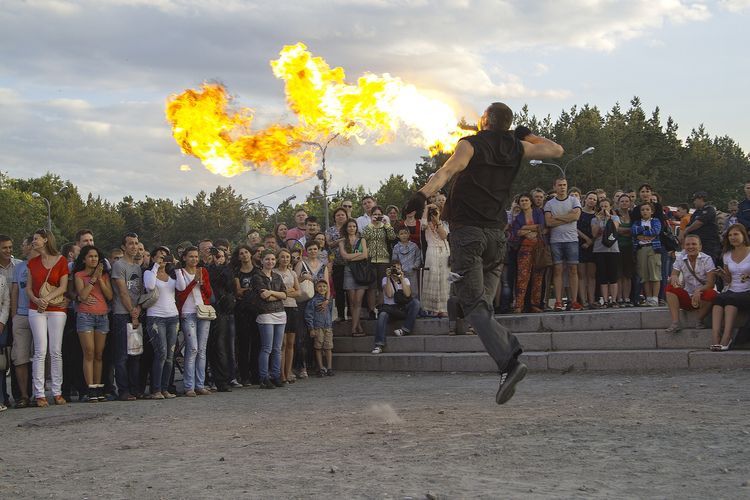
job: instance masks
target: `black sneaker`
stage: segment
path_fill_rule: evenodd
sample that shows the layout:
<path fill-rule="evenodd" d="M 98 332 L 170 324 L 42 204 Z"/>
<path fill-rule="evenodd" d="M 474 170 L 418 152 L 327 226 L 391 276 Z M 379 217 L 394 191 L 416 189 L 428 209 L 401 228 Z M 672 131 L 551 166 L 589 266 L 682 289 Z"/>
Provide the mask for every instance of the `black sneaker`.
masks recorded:
<path fill-rule="evenodd" d="M 321 368 L 318 372 L 317 376 L 320 378 L 321 377 L 323 377 L 327 375 L 327 371 L 325 368 Z"/>
<path fill-rule="evenodd" d="M 259 388 L 262 389 L 275 389 L 276 387 L 267 379 L 266 379 L 259 382 Z"/>
<path fill-rule="evenodd" d="M 232 391 L 231 387 L 227 384 L 228 385 L 222 384 L 221 384 L 217 386 L 218 392 L 232 392 Z"/>
<path fill-rule="evenodd" d="M 330 369 L 327 369 L 326 374 L 328 376 L 334 376 L 335 374 L 334 370 L 332 368 L 328 368 Z"/>
<path fill-rule="evenodd" d="M 515 385 L 523 379 L 526 375 L 528 370 L 525 364 L 515 359 L 515 365 L 506 372 L 501 374 L 501 382 L 496 397 L 496 404 L 504 404 L 512 398 L 515 392 Z"/>
<path fill-rule="evenodd" d="M 270 381 L 275 387 L 279 388 L 280 387 L 284 387 L 284 384 L 279 380 L 281 379 L 273 379 Z"/>

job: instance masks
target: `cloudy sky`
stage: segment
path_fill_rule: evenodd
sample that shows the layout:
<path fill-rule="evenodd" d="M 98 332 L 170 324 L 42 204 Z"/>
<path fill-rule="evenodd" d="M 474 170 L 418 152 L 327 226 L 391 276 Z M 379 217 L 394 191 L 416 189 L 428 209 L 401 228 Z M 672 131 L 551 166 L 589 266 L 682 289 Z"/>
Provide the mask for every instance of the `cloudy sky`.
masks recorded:
<path fill-rule="evenodd" d="M 32 177 L 51 171 L 77 184 L 84 195 L 90 191 L 115 201 L 126 195 L 181 198 L 228 183 L 250 199 L 296 181 L 252 172 L 228 179 L 207 172 L 197 160 L 182 156 L 163 115 L 166 97 L 209 80 L 222 81 L 242 105 L 254 109 L 259 123 L 294 121 L 284 104 L 283 83 L 273 77 L 269 64 L 283 46 L 301 41 L 332 66 L 342 66 L 352 81 L 365 72 L 389 73 L 443 98 L 459 115 L 473 120 L 490 101 L 503 100 L 516 109 L 528 102 L 532 114 L 557 116 L 561 110 L 588 102 L 605 111 L 638 95 L 649 113 L 656 105 L 678 122 L 682 138 L 703 122 L 711 135 L 730 135 L 747 151 L 750 147 L 750 77 L 749 36 L 750 0 L 347 0 L 250 1 L 232 0 L 2 0 L 0 8 L 0 169 L 15 177 Z M 326 161 L 333 174 L 333 187 L 362 184 L 373 190 L 391 173 L 410 174 L 423 151 L 398 142 L 383 146 L 349 146 L 330 149 Z M 272 206 L 293 193 L 301 197 L 314 186 L 310 181 L 261 199 Z M 179 171 L 182 163 L 192 166 L 189 172 Z"/>

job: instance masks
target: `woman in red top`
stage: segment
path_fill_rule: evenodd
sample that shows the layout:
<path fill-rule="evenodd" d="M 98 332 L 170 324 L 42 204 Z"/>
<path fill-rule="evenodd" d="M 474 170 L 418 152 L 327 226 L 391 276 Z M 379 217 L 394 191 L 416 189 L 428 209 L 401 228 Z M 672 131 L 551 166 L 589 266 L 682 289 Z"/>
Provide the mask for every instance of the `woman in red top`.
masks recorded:
<path fill-rule="evenodd" d="M 77 293 L 80 301 L 76 317 L 77 330 L 83 353 L 83 371 L 89 392 L 89 402 L 95 402 L 105 398 L 102 393 L 103 386 L 101 382 L 102 374 L 102 356 L 106 340 L 106 336 L 110 330 L 107 302 L 112 300 L 113 293 L 109 276 L 104 270 L 104 259 L 99 249 L 94 246 L 89 245 L 82 247 L 73 269 Z"/>
<path fill-rule="evenodd" d="M 26 290 L 30 300 L 29 323 L 33 338 L 34 350 L 32 369 L 34 394 L 38 407 L 48 407 L 48 402 L 44 392 L 45 372 L 45 360 L 49 343 L 51 366 L 52 391 L 56 405 L 67 404 L 61 394 L 62 372 L 62 357 L 61 353 L 63 332 L 66 321 L 66 303 L 60 300 L 67 288 L 68 278 L 68 267 L 66 259 L 60 255 L 56 248 L 53 234 L 44 229 L 39 229 L 33 234 L 32 247 L 39 255 L 28 262 L 28 281 Z M 44 283 L 49 283 L 45 294 L 40 293 Z"/>

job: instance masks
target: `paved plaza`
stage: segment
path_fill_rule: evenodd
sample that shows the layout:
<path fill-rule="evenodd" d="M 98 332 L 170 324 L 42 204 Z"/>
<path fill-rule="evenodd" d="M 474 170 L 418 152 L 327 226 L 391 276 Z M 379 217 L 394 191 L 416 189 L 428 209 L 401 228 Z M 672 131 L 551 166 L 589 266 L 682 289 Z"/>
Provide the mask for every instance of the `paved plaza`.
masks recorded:
<path fill-rule="evenodd" d="M 750 496 L 749 428 L 750 371 L 731 370 L 635 374 L 590 373 L 530 374 L 507 406 L 494 404 L 497 376 L 477 374 L 339 373 L 334 377 L 311 379 L 272 391 L 250 388 L 198 398 L 126 403 L 76 403 L 45 409 L 8 410 L 0 415 L 4 436 L 0 464 L 0 498 L 578 498 L 746 498 Z"/>

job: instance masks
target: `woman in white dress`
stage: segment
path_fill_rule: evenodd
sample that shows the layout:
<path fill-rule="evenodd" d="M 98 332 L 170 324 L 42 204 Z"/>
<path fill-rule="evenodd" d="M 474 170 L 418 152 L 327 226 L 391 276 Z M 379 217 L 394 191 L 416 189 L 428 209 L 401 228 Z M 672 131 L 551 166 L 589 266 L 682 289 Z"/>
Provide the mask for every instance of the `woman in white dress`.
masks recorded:
<path fill-rule="evenodd" d="M 440 317 L 447 317 L 447 305 L 450 289 L 448 280 L 450 249 L 447 239 L 449 231 L 448 224 L 440 219 L 440 209 L 434 204 L 428 204 L 425 209 L 421 225 L 424 230 L 427 245 L 421 297 L 422 308 L 430 314 Z"/>

